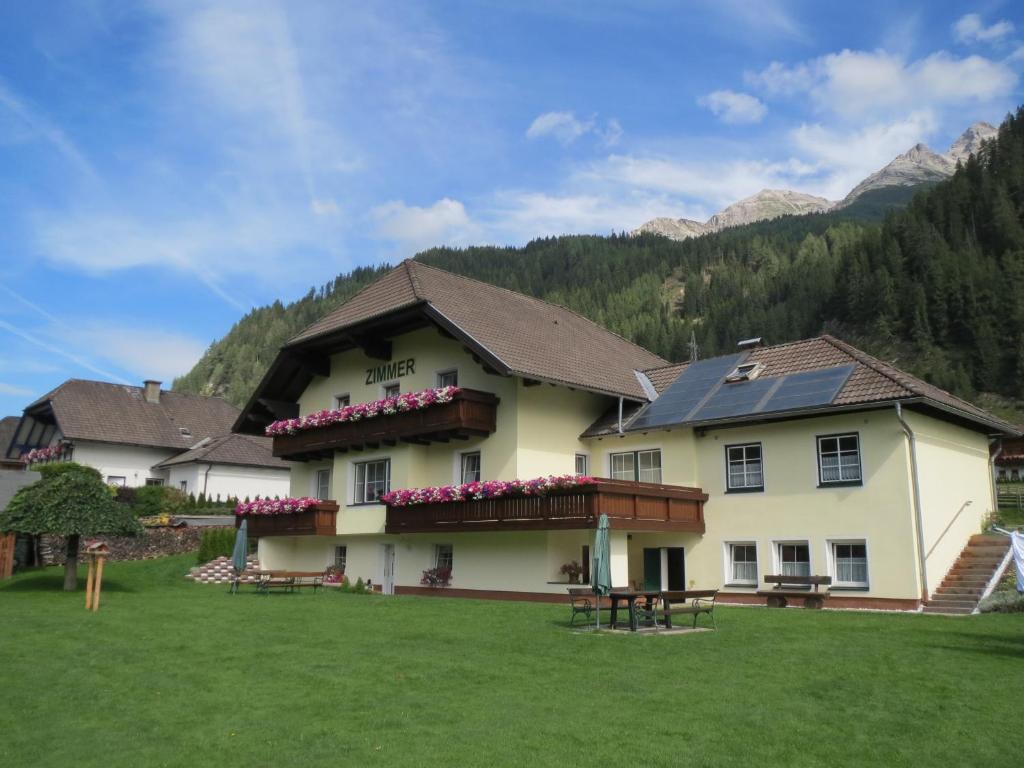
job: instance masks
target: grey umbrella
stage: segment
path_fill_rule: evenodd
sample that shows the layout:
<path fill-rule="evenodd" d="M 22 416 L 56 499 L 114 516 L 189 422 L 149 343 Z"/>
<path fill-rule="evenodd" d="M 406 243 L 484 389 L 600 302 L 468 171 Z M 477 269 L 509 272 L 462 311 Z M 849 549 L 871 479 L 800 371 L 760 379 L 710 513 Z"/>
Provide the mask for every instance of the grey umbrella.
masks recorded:
<path fill-rule="evenodd" d="M 243 517 L 242 521 L 237 531 L 232 557 L 232 561 L 235 571 L 235 579 L 232 585 L 232 592 L 237 592 L 241 577 L 246 568 L 248 551 L 247 532 L 247 518 Z"/>
<path fill-rule="evenodd" d="M 600 629 L 600 599 L 611 591 L 610 559 L 609 524 L 607 515 L 602 514 L 599 518 L 595 540 L 592 573 L 592 586 L 596 597 L 597 611 L 597 628 Z"/>

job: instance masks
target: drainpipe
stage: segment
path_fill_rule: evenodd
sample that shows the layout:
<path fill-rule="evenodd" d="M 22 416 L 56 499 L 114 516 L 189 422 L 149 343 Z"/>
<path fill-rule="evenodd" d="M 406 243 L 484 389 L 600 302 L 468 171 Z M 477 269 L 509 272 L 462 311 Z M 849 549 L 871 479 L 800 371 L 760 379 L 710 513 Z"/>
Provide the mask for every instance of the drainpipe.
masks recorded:
<path fill-rule="evenodd" d="M 917 532 L 917 543 L 921 583 L 921 593 L 923 603 L 928 601 L 927 575 L 920 487 L 916 445 L 916 435 L 903 416 L 900 402 L 895 402 L 896 416 L 908 439 L 910 454 L 912 481 L 913 500 L 915 511 L 915 521 Z"/>
<path fill-rule="evenodd" d="M 209 473 L 212 469 L 212 464 L 208 464 L 204 477 L 203 493 L 205 497 L 207 491 L 208 477 Z M 206 501 L 209 501 L 208 496 Z"/>
<path fill-rule="evenodd" d="M 990 450 L 990 459 L 989 463 L 990 477 L 991 511 L 992 515 L 996 516 L 998 512 L 998 492 L 996 480 L 996 472 L 995 463 L 1001 455 L 1003 451 L 1003 447 L 1001 439 L 997 438 L 993 438 L 993 442 L 998 441 L 998 448 L 993 454 Z"/>
<path fill-rule="evenodd" d="M 623 407 L 624 399 L 621 395 L 618 399 L 618 419 L 617 430 L 620 435 L 623 433 Z"/>

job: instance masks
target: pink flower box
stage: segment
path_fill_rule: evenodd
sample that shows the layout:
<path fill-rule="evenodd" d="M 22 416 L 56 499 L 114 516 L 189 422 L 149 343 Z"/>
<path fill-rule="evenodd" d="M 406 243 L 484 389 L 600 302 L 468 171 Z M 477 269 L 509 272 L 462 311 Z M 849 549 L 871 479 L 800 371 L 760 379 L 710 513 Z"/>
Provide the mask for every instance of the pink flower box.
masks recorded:
<path fill-rule="evenodd" d="M 306 497 L 298 498 L 272 499 L 257 499 L 251 502 L 243 502 L 238 504 L 235 510 L 236 516 L 274 515 L 294 514 L 304 512 L 317 507 L 321 502 L 316 498 Z"/>
<path fill-rule="evenodd" d="M 381 495 L 380 500 L 387 505 L 399 507 L 421 504 L 470 501 L 511 496 L 542 496 L 554 491 L 569 489 L 581 486 L 597 484 L 597 479 L 588 476 L 561 475 L 522 480 L 501 481 L 495 480 L 474 482 L 458 485 L 395 490 Z"/>

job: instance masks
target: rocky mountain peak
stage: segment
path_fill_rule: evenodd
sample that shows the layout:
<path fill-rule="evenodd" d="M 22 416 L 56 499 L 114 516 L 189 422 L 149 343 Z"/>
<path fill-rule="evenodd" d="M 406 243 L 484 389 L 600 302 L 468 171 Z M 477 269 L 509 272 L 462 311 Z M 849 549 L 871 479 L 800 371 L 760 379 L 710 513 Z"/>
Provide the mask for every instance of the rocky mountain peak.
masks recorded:
<path fill-rule="evenodd" d="M 967 129 L 950 147 L 947 156 L 954 164 L 958 161 L 962 162 L 966 160 L 968 156 L 977 152 L 981 147 L 982 142 L 994 138 L 998 132 L 995 127 L 985 122 L 976 122 Z"/>

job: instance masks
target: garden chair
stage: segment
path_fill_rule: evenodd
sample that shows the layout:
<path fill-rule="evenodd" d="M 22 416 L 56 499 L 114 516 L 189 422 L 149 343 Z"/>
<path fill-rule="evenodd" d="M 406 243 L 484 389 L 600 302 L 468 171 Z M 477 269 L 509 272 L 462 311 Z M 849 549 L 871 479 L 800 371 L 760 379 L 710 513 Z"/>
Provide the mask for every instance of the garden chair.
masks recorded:
<path fill-rule="evenodd" d="M 568 593 L 570 598 L 571 612 L 570 626 L 574 624 L 575 619 L 578 614 L 584 614 L 589 621 L 594 607 L 592 590 L 588 588 L 569 588 Z"/>

